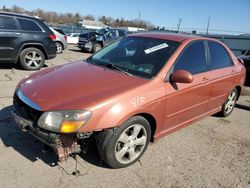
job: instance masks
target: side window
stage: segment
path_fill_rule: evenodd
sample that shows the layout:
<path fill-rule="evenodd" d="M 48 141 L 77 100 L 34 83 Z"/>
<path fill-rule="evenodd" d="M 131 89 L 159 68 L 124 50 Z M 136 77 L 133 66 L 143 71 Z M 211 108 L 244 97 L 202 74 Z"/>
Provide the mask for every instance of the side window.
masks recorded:
<path fill-rule="evenodd" d="M 184 70 L 188 71 L 192 74 L 195 74 L 200 73 L 206 71 L 206 62 L 205 47 L 204 42 L 195 42 L 188 46 L 177 60 L 174 65 L 174 71 L 179 70 Z"/>
<path fill-rule="evenodd" d="M 23 30 L 28 31 L 42 31 L 42 30 L 38 25 L 38 24 L 31 20 L 23 19 L 19 18 L 16 20 L 18 20 Z"/>
<path fill-rule="evenodd" d="M 125 35 L 125 31 L 119 30 L 118 29 L 119 37 L 124 37 Z"/>
<path fill-rule="evenodd" d="M 224 47 L 218 43 L 214 42 L 208 42 L 209 49 L 210 53 L 210 57 L 211 61 L 210 64 L 210 68 L 211 70 L 216 69 L 227 67 L 232 65 L 232 61 L 228 53 Z"/>
<path fill-rule="evenodd" d="M 0 30 L 17 30 L 17 23 L 15 19 L 13 18 L 15 17 L 4 16 L 0 16 Z"/>

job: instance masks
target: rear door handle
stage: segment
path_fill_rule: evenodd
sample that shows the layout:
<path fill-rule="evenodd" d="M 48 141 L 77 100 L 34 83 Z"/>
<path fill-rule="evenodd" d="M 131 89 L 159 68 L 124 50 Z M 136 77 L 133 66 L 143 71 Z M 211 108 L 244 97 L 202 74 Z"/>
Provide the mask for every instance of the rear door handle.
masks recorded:
<path fill-rule="evenodd" d="M 203 77 L 202 80 L 201 84 L 202 83 L 205 84 L 209 79 L 207 77 Z"/>

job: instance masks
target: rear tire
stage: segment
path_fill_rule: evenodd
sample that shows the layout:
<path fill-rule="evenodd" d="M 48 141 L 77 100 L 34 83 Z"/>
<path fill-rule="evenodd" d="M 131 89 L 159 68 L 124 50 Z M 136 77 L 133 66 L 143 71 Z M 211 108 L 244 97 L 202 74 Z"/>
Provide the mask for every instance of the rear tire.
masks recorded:
<path fill-rule="evenodd" d="M 96 136 L 97 146 L 101 157 L 104 162 L 108 165 L 113 168 L 121 168 L 129 166 L 135 163 L 144 153 L 150 141 L 151 135 L 151 131 L 149 122 L 144 118 L 140 116 L 134 116 L 125 121 L 122 125 L 118 127 L 113 129 L 109 129 L 103 132 Z"/>
<path fill-rule="evenodd" d="M 235 106 L 236 102 L 238 98 L 238 92 L 236 88 L 232 90 L 224 104 L 223 104 L 221 112 L 219 112 L 219 115 L 223 117 L 225 117 L 229 116 L 232 112 Z"/>
<path fill-rule="evenodd" d="M 45 57 L 42 51 L 36 48 L 30 47 L 32 48 L 27 48 L 21 51 L 19 58 L 20 58 L 20 64 L 24 69 L 29 70 L 37 70 L 41 69 L 44 65 L 45 61 Z"/>
<path fill-rule="evenodd" d="M 62 53 L 63 49 L 63 45 L 59 42 L 56 42 L 57 50 L 57 54 L 58 54 Z"/>

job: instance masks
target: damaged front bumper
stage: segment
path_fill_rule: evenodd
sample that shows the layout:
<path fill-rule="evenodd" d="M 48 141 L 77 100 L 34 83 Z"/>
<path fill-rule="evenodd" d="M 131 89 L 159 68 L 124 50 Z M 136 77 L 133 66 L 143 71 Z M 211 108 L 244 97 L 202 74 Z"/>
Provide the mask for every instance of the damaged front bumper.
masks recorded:
<path fill-rule="evenodd" d="M 24 132 L 28 132 L 34 137 L 43 143 L 47 145 L 52 148 L 59 158 L 59 161 L 65 161 L 70 155 L 71 154 L 76 153 L 76 154 L 81 152 L 81 146 L 78 144 L 76 134 L 62 134 L 50 132 L 42 129 L 38 127 L 36 123 L 26 118 L 24 114 L 22 114 L 21 110 L 20 110 L 16 108 L 16 110 L 11 112 L 12 116 L 14 120 L 17 124 Z"/>

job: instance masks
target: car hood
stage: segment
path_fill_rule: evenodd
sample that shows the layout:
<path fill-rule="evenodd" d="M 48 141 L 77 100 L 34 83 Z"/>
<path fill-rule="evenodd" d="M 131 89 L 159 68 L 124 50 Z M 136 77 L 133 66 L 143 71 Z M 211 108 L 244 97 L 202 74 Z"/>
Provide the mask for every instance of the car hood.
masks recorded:
<path fill-rule="evenodd" d="M 149 81 L 148 80 L 127 75 L 117 71 L 111 70 L 80 61 L 78 62 L 72 63 L 43 70 L 33 74 L 21 81 L 18 86 L 20 91 L 33 102 L 39 106 L 43 111 L 54 110 L 86 109 L 91 106 L 97 105 L 102 101 L 108 99 L 112 100 L 112 98 L 129 90 L 131 90 Z"/>

